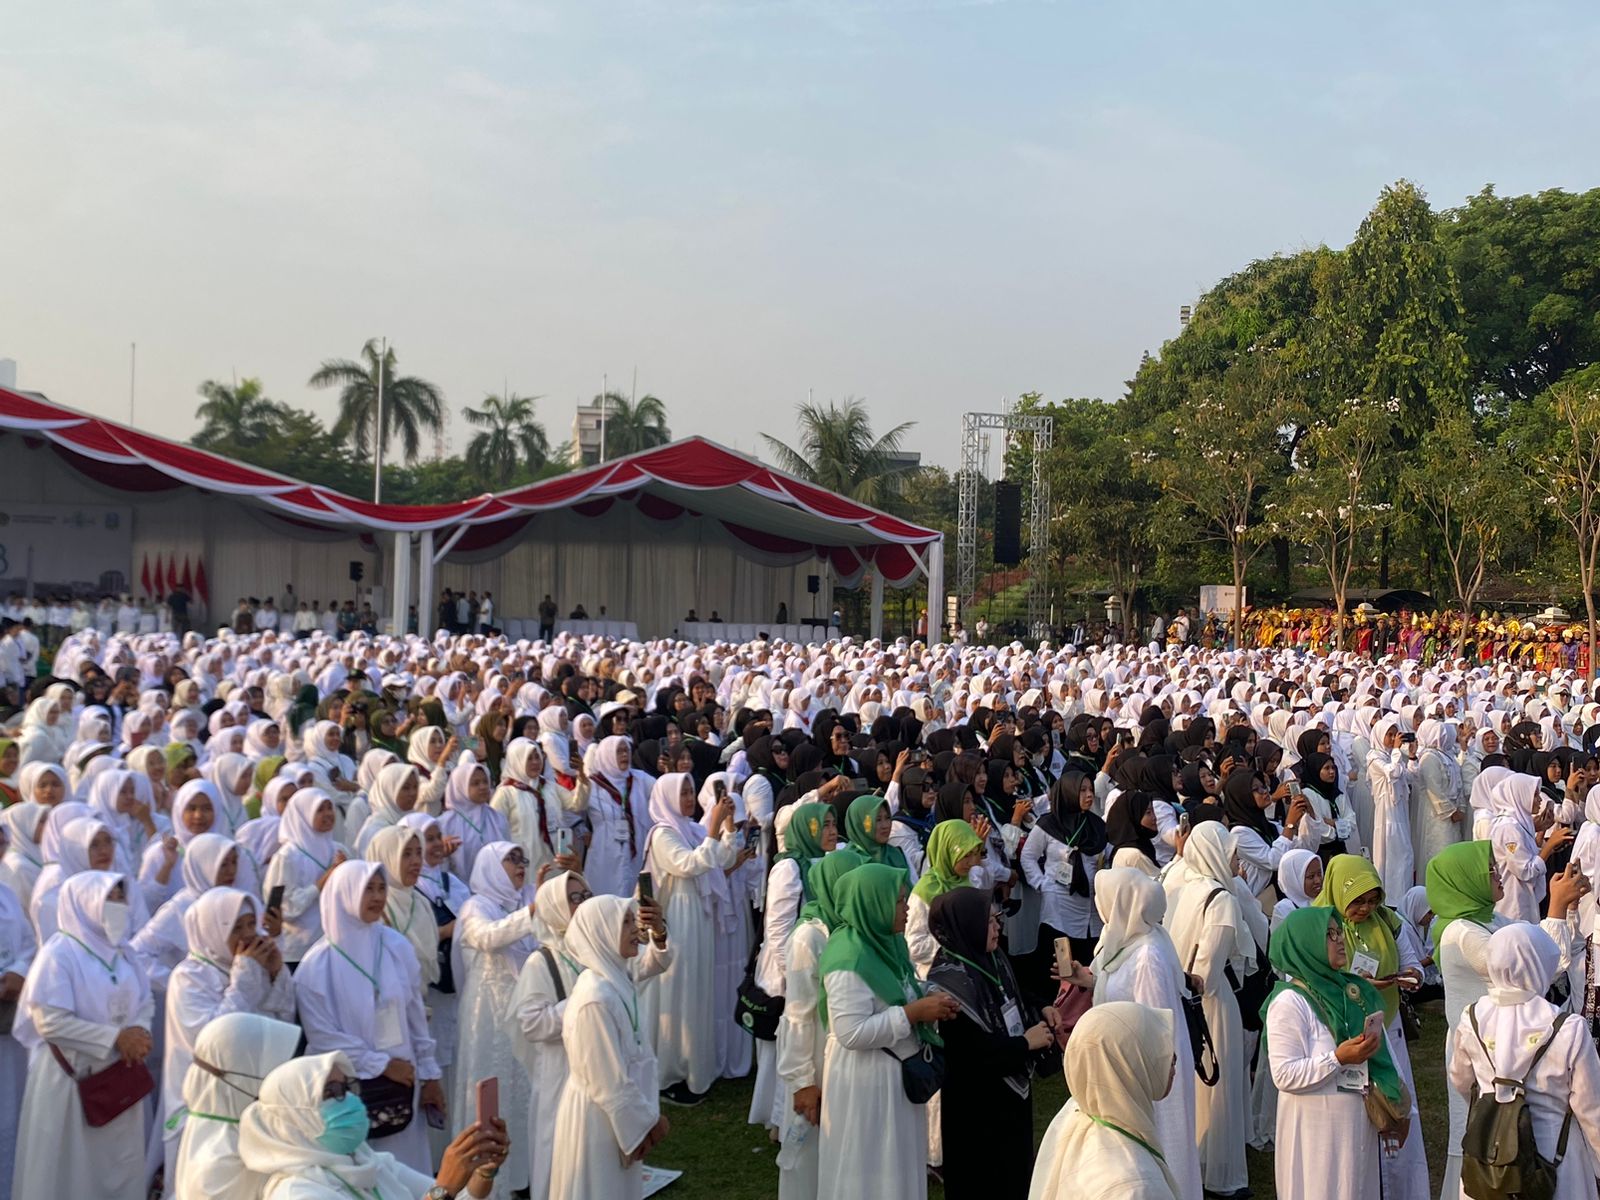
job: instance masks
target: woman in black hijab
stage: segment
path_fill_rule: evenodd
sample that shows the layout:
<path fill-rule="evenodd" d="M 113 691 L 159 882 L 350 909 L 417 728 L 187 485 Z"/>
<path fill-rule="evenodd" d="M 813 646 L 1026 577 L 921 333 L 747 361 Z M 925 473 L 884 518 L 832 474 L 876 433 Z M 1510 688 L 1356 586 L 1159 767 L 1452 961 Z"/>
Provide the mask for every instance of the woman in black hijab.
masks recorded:
<path fill-rule="evenodd" d="M 1070 937 L 1075 959 L 1090 961 L 1100 924 L 1093 905 L 1093 876 L 1096 862 L 1108 843 L 1106 824 L 1093 810 L 1094 789 L 1088 777 L 1077 771 L 1067 771 L 1051 789 L 1050 812 L 1039 818 L 1022 851 L 1023 867 L 1034 887 L 1043 893 L 1039 948 L 1035 958 L 1047 979 L 1054 941 L 1057 937 Z M 1067 853 L 1063 854 L 1047 843 L 1058 843 Z M 1041 986 L 1038 978 L 1031 974 L 1031 986 Z M 1071 875 L 1063 888 L 1063 874 Z"/>
<path fill-rule="evenodd" d="M 957 1000 L 961 1009 L 955 1019 L 939 1023 L 946 1061 L 941 1117 L 944 1149 L 943 1175 L 945 1194 L 952 1197 L 1021 1197 L 1027 1194 L 1033 1163 L 1031 1087 L 1034 1054 L 1054 1044 L 1054 1030 L 1023 997 L 1006 955 L 998 952 L 999 922 L 984 891 L 960 886 L 934 899 L 928 925 L 940 948 L 927 978 Z"/>
<path fill-rule="evenodd" d="M 1146 791 L 1124 792 L 1112 807 L 1105 820 L 1108 838 L 1113 854 L 1125 848 L 1131 848 L 1139 852 L 1145 861 L 1139 866 L 1154 877 L 1159 870 L 1155 847 L 1155 819 L 1153 811 L 1156 798 Z"/>

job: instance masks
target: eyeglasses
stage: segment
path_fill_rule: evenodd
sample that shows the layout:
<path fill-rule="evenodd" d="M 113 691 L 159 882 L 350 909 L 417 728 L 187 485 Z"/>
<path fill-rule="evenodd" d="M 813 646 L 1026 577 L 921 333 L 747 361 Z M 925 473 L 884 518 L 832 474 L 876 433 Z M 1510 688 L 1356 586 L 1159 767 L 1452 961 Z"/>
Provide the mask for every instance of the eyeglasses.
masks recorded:
<path fill-rule="evenodd" d="M 361 1082 L 356 1079 L 346 1079 L 340 1080 L 329 1080 L 323 1085 L 322 1098 L 328 1100 L 341 1100 L 347 1095 L 354 1095 L 358 1097 L 361 1095 Z"/>
<path fill-rule="evenodd" d="M 528 859 L 523 851 L 519 849 L 513 851 L 507 855 L 505 861 L 512 865 L 521 866 L 526 866 L 528 863 Z"/>

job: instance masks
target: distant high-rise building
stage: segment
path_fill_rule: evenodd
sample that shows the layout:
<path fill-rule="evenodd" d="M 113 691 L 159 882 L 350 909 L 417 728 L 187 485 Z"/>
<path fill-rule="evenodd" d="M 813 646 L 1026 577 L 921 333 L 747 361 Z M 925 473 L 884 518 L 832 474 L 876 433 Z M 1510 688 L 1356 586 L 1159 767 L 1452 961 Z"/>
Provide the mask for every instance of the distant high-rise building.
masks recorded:
<path fill-rule="evenodd" d="M 0 358 L 0 387 L 15 389 L 17 378 L 17 366 L 16 361 L 8 358 Z"/>
<path fill-rule="evenodd" d="M 577 404 L 574 413 L 571 438 L 571 464 L 576 467 L 594 465 L 601 461 L 602 441 L 602 409 L 598 403 Z"/>

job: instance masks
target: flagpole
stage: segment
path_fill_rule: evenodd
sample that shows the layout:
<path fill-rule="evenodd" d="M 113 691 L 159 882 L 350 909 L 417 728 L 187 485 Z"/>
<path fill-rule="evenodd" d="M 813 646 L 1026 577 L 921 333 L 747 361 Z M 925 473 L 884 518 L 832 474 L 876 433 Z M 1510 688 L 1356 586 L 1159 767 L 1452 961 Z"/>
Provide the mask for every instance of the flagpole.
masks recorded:
<path fill-rule="evenodd" d="M 387 340 L 385 336 L 381 341 L 382 347 L 378 360 L 377 400 L 376 409 L 376 446 L 374 456 L 374 504 L 381 503 L 381 477 L 384 437 L 383 414 L 384 370 L 387 351 Z"/>
<path fill-rule="evenodd" d="M 600 399 L 600 437 L 599 462 L 605 462 L 606 438 L 606 418 L 608 406 L 608 376 L 603 372 L 602 381 L 602 391 Z"/>

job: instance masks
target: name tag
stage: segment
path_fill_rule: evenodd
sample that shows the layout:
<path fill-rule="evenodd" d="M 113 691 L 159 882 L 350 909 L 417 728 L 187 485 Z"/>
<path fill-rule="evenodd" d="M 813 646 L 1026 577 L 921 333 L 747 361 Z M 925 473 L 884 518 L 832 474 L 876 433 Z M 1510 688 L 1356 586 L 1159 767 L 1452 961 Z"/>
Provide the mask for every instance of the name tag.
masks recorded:
<path fill-rule="evenodd" d="M 1003 1007 L 1003 1014 L 1009 1036 L 1021 1036 L 1025 1030 L 1018 1007 L 1015 1002 L 1008 1001 Z"/>
<path fill-rule="evenodd" d="M 391 1050 L 405 1045 L 405 1032 L 398 1003 L 390 1002 L 379 1006 L 375 1019 L 375 1047 L 380 1050 Z"/>
<path fill-rule="evenodd" d="M 1050 872 L 1052 878 L 1063 888 L 1070 888 L 1074 878 L 1074 871 L 1071 856 L 1067 855 L 1060 858 L 1052 866 Z"/>
<path fill-rule="evenodd" d="M 1365 1093 L 1368 1087 L 1368 1063 L 1362 1062 L 1356 1064 L 1340 1065 L 1335 1075 L 1337 1090 L 1344 1092 Z"/>
<path fill-rule="evenodd" d="M 1353 955 L 1349 970 L 1353 973 L 1369 979 L 1375 978 L 1379 965 L 1378 960 L 1369 954 L 1357 950 Z"/>

